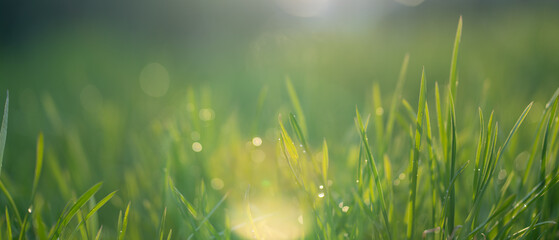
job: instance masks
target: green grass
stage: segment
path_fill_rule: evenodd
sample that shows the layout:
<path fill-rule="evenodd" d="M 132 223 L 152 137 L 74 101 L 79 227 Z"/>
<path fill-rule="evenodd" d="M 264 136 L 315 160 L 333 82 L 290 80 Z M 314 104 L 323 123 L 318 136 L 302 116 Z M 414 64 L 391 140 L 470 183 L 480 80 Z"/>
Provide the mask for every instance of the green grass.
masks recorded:
<path fill-rule="evenodd" d="M 285 88 L 272 90 L 264 86 L 255 102 L 257 116 L 266 111 L 266 100 L 270 91 L 284 91 L 292 106 L 275 112 L 279 122 L 270 123 L 235 115 L 215 120 L 210 90 L 190 88 L 177 108 L 182 109 L 170 117 L 148 122 L 142 132 L 127 133 L 126 138 L 114 133 L 126 125 L 113 119 L 111 107 L 103 110 L 101 132 L 106 135 L 103 149 L 124 152 L 132 161 L 121 163 L 109 162 L 111 151 L 90 157 L 82 145 L 88 136 L 65 126 L 58 107 L 50 95 L 43 96 L 43 108 L 54 129 L 49 133 L 37 132 L 35 166 L 29 192 L 4 172 L 0 181 L 3 215 L 0 219 L 0 239 L 9 239 L 315 239 L 553 239 L 559 237 L 559 229 L 556 223 L 559 217 L 559 159 L 558 89 L 538 112 L 531 110 L 540 104 L 514 101 L 505 109 L 515 109 L 513 113 L 460 103 L 468 93 L 458 88 L 458 56 L 462 35 L 462 20 L 460 16 L 453 46 L 448 83 L 429 82 L 430 70 L 424 67 L 419 75 L 408 69 L 411 56 L 405 55 L 393 92 L 386 92 L 378 82 L 373 83 L 370 99 L 365 106 L 355 108 L 355 129 L 349 130 L 346 138 L 328 139 L 313 132 L 313 125 L 322 120 L 305 113 L 312 107 L 305 103 L 312 97 L 299 90 L 289 77 L 285 77 Z M 13 160 L 3 156 L 7 133 L 9 97 L 7 95 L 0 134 L 0 163 Z M 416 109 L 406 100 L 404 88 L 418 85 L 410 99 L 419 95 Z M 508 128 L 500 127 L 498 120 L 512 116 L 517 121 Z M 111 149 L 112 139 L 125 138 L 125 149 Z M 242 133 L 243 125 L 251 125 L 250 134 Z M 382 95 L 391 100 L 389 106 L 384 104 Z M 105 179 L 112 182 L 110 187 L 102 187 Z M 349 128 L 350 122 L 345 126 L 330 126 L 330 128 Z M 102 172 L 88 172 L 93 169 L 102 169 Z"/>

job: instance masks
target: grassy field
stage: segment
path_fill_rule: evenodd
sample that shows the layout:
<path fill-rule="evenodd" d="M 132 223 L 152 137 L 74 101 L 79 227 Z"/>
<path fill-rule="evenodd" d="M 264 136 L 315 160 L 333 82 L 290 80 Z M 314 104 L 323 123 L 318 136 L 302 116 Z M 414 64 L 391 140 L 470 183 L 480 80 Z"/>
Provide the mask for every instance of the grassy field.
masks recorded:
<path fill-rule="evenodd" d="M 559 140 L 559 53 L 558 8 L 513 6 L 487 13 L 470 10 L 423 15 L 434 9 L 404 10 L 383 16 L 373 27 L 335 30 L 307 31 L 285 24 L 268 31 L 200 43 L 166 43 L 144 51 L 147 39 L 133 40 L 114 29 L 81 23 L 80 28 L 68 25 L 4 51 L 0 56 L 0 88 L 6 90 L 0 139 L 0 239 L 552 239 L 559 238 Z"/>

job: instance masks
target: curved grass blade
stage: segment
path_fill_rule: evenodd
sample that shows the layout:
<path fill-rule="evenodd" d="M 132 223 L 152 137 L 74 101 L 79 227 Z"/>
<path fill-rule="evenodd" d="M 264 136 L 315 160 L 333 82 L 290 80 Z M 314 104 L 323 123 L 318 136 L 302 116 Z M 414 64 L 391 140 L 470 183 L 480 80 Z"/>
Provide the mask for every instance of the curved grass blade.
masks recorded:
<path fill-rule="evenodd" d="M 131 202 L 129 202 L 126 209 L 122 222 L 122 226 L 119 230 L 119 235 L 118 240 L 123 240 L 125 236 L 127 228 L 128 222 L 129 211 Z"/>
<path fill-rule="evenodd" d="M 51 239 L 55 239 L 59 238 L 60 234 L 61 234 L 63 229 L 67 226 L 70 221 L 76 214 L 80 209 L 80 208 L 86 204 L 89 199 L 99 190 L 102 185 L 102 182 L 100 182 L 95 185 L 88 190 L 78 198 L 78 199 L 72 206 L 68 211 L 61 216 L 59 221 L 55 227 L 55 229 L 54 234 L 49 238 Z"/>
<path fill-rule="evenodd" d="M 407 239 L 412 239 L 413 237 L 415 217 L 415 211 L 417 188 L 418 169 L 420 150 L 421 141 L 423 129 L 423 118 L 425 106 L 426 90 L 425 72 L 423 68 L 421 78 L 420 93 L 416 123 L 415 135 L 414 140 L 414 148 L 411 152 L 410 159 L 410 166 L 412 166 L 410 176 L 410 182 L 409 199 L 407 208 L 408 214 Z"/>
<path fill-rule="evenodd" d="M 8 90 L 7 95 L 4 110 L 2 121 L 2 124 L 0 130 L 0 176 L 3 162 L 3 157 L 5 146 L 6 138 L 7 134 L 8 120 L 9 98 L 9 92 Z"/>
<path fill-rule="evenodd" d="M 394 93 L 392 97 L 390 108 L 388 114 L 388 118 L 386 126 L 387 131 L 386 132 L 386 138 L 387 142 L 390 142 L 392 135 L 393 128 L 396 115 L 396 111 L 400 103 L 401 96 L 409 61 L 409 53 L 405 55 L 400 71 L 398 79 Z"/>
<path fill-rule="evenodd" d="M 452 57 L 451 61 L 450 74 L 449 80 L 450 88 L 450 94 L 455 97 L 456 97 L 456 90 L 458 82 L 457 81 L 457 76 L 456 72 L 457 64 L 457 60 L 459 48 L 462 32 L 462 16 L 460 16 L 458 25 L 455 38 Z"/>
<path fill-rule="evenodd" d="M 286 85 L 290 99 L 297 115 L 300 121 L 299 121 L 301 128 L 302 131 L 304 135 L 307 135 L 308 131 L 307 130 L 307 126 L 300 102 L 298 97 L 289 77 L 290 76 L 286 76 Z"/>
<path fill-rule="evenodd" d="M 380 208 L 381 208 L 382 213 L 387 234 L 389 239 L 392 239 L 389 220 L 388 221 L 388 216 L 381 183 L 377 168 L 371 151 L 369 145 L 368 140 L 365 129 L 363 125 L 362 119 L 357 108 L 356 109 L 356 116 L 358 124 L 362 142 L 369 161 L 367 161 L 369 169 L 372 173 L 372 177 L 374 178 L 375 183 L 377 187 L 377 194 L 379 195 L 379 199 L 381 204 Z"/>

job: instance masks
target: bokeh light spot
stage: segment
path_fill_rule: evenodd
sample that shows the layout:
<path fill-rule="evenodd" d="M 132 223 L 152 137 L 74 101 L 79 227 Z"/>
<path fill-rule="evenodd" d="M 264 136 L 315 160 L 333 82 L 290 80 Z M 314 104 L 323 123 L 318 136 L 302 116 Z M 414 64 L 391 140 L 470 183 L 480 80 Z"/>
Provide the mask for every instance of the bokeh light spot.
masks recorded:
<path fill-rule="evenodd" d="M 192 148 L 194 152 L 201 152 L 202 150 L 202 146 L 199 142 L 195 142 L 192 144 Z"/>
<path fill-rule="evenodd" d="M 141 89 L 148 95 L 154 97 L 162 97 L 167 93 L 170 83 L 169 75 L 167 69 L 162 65 L 158 63 L 150 63 L 143 68 L 140 74 L 139 80 Z"/>

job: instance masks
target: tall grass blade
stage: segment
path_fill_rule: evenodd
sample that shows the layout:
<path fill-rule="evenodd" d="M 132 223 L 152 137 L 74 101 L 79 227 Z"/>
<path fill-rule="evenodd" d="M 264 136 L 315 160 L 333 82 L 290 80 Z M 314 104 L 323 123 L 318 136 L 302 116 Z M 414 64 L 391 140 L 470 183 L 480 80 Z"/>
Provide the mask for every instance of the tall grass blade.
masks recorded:
<path fill-rule="evenodd" d="M 299 119 L 300 126 L 303 133 L 306 137 L 308 134 L 307 126 L 306 122 L 299 99 L 289 77 L 290 76 L 286 76 L 286 85 L 288 92 L 289 96 L 296 114 Z"/>
<path fill-rule="evenodd" d="M 462 16 L 460 16 L 458 26 L 456 31 L 456 35 L 454 43 L 453 51 L 452 56 L 450 70 L 449 85 L 450 83 L 450 94 L 455 97 L 457 96 L 456 93 L 457 83 L 458 85 L 456 73 L 459 47 L 462 33 Z"/>
<path fill-rule="evenodd" d="M 4 153 L 6 140 L 8 123 L 8 119 L 9 99 L 9 91 L 7 91 L 7 95 L 3 114 L 2 123 L 1 127 L 0 128 L 0 176 L 3 163 L 3 155 Z"/>
<path fill-rule="evenodd" d="M 60 234 L 61 234 L 63 229 L 67 226 L 70 221 L 76 214 L 80 209 L 80 208 L 86 204 L 89 199 L 99 190 L 102 185 L 101 181 L 100 183 L 98 183 L 92 187 L 79 197 L 77 201 L 71 206 L 69 210 L 62 215 L 61 216 L 55 228 L 56 229 L 54 233 L 50 238 L 51 239 L 55 239 L 59 238 Z"/>
<path fill-rule="evenodd" d="M 119 235 L 118 240 L 123 240 L 126 234 L 128 223 L 128 219 L 130 206 L 131 202 L 129 202 L 125 211 L 121 226 L 122 226 L 119 230 Z"/>
<path fill-rule="evenodd" d="M 388 118 L 386 126 L 386 141 L 389 143 L 392 137 L 393 128 L 397 110 L 400 102 L 403 87 L 405 80 L 407 70 L 409 61 L 409 54 L 406 54 L 403 61 L 400 71 L 396 87 L 393 94 L 391 103 L 390 108 L 388 114 Z"/>
<path fill-rule="evenodd" d="M 362 119 L 357 108 L 356 109 L 356 114 L 357 122 L 359 127 L 358 132 L 359 130 L 361 136 L 362 144 L 365 149 L 366 155 L 369 160 L 367 162 L 369 167 L 369 171 L 371 171 L 377 188 L 377 193 L 379 197 L 380 202 L 380 206 L 382 213 L 387 234 L 389 239 L 392 239 L 391 228 L 390 224 L 388 220 L 388 216 L 383 192 L 381 182 L 372 152 L 371 152 Z"/>
<path fill-rule="evenodd" d="M 422 136 L 423 128 L 423 118 L 425 106 L 426 91 L 426 87 L 425 72 L 423 68 L 422 72 L 421 79 L 420 95 L 418 104 L 418 108 L 416 124 L 415 135 L 413 142 L 414 149 L 411 153 L 410 158 L 410 164 L 411 168 L 410 177 L 410 182 L 409 199 L 407 208 L 408 214 L 407 239 L 412 239 L 413 237 L 415 217 L 415 211 L 417 188 L 418 168 L 419 162 L 420 148 Z"/>

